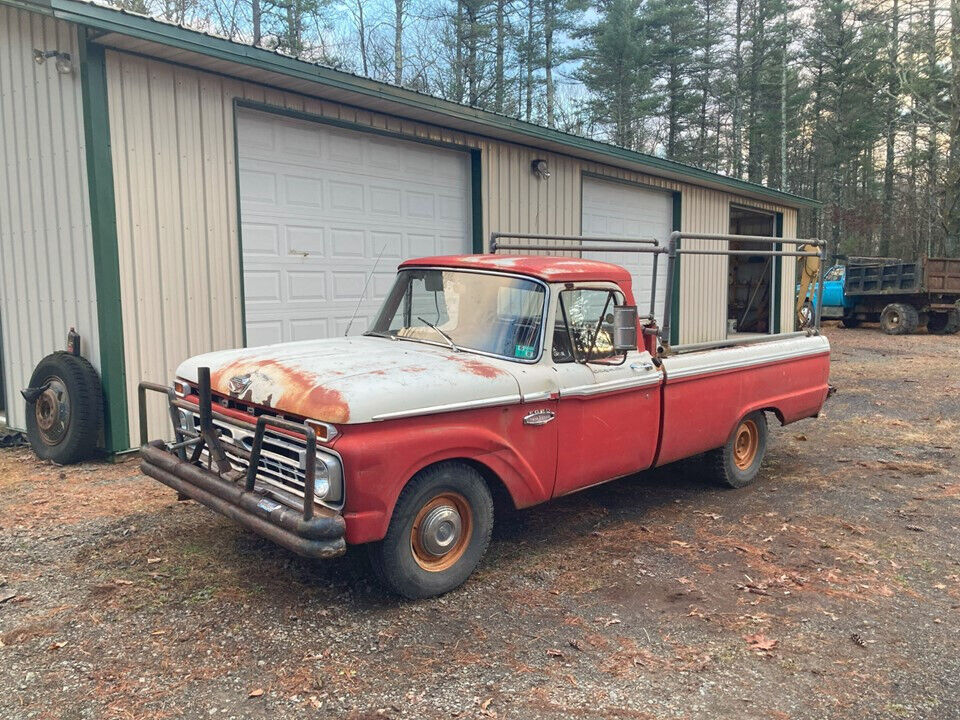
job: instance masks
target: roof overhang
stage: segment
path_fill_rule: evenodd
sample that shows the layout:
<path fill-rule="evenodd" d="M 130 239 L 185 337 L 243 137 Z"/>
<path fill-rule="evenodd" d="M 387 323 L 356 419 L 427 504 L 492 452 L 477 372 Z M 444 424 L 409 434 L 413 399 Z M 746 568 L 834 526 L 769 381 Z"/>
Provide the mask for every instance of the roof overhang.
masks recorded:
<path fill-rule="evenodd" d="M 818 201 L 725 176 L 680 163 L 555 130 L 312 63 L 151 18 L 79 0 L 0 0 L 0 2 L 36 12 L 41 12 L 93 29 L 92 40 L 105 46 L 369 110 L 623 168 L 676 181 L 690 183 L 788 207 L 820 207 Z"/>

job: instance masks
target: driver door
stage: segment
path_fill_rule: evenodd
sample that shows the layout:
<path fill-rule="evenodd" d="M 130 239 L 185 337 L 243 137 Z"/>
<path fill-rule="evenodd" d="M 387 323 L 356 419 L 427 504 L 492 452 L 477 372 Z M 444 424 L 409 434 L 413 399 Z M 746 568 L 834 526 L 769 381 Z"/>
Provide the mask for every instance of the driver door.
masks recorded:
<path fill-rule="evenodd" d="M 654 461 L 659 431 L 662 375 L 647 351 L 634 350 L 625 354 L 613 352 L 612 306 L 623 303 L 623 295 L 617 288 L 606 286 L 586 286 L 560 290 L 555 307 L 553 343 L 551 349 L 559 395 L 557 407 L 558 458 L 554 497 L 611 479 L 649 468 Z"/>

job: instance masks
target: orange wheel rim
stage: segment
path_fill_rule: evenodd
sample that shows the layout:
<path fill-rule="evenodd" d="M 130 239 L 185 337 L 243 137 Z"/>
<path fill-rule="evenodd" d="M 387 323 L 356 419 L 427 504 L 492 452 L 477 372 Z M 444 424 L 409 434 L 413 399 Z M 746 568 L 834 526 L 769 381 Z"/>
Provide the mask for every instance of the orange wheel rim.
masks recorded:
<path fill-rule="evenodd" d="M 410 541 L 413 556 L 418 565 L 425 570 L 432 572 L 441 572 L 451 567 L 461 559 L 467 549 L 472 533 L 473 518 L 471 509 L 466 499 L 457 492 L 444 492 L 429 500 L 418 512 L 411 529 Z"/>
<path fill-rule="evenodd" d="M 744 420 L 737 428 L 734 438 L 733 450 L 734 462 L 738 469 L 745 470 L 752 465 L 756 457 L 759 445 L 759 432 L 756 423 L 752 420 Z"/>

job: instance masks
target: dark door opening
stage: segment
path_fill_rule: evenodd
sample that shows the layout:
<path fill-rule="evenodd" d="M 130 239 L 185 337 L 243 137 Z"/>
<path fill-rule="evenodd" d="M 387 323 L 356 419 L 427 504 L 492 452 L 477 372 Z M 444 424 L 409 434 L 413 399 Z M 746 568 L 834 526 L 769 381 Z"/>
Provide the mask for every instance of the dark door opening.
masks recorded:
<path fill-rule="evenodd" d="M 773 332 L 773 294 L 774 256 L 735 255 L 729 257 L 727 315 L 727 335 L 746 334 L 763 334 Z M 729 229 L 730 234 L 773 237 L 775 233 L 775 215 L 771 213 L 731 205 Z M 771 250 L 770 246 L 747 242 L 730 242 L 730 250 Z"/>

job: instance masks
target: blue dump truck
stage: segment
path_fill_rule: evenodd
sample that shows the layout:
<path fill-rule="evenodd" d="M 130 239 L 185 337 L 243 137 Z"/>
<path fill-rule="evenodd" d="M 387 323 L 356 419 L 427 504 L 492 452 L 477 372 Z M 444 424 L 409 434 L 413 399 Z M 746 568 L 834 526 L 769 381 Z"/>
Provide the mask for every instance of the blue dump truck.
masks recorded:
<path fill-rule="evenodd" d="M 849 257 L 844 265 L 834 265 L 824 273 L 822 317 L 840 319 L 844 327 L 855 328 L 863 322 L 878 322 L 885 333 L 893 335 L 910 334 L 924 326 L 931 334 L 952 334 L 960 331 L 960 258 L 926 258 L 911 262 L 890 258 Z M 811 318 L 819 287 L 815 286 L 809 294 L 800 318 Z"/>

